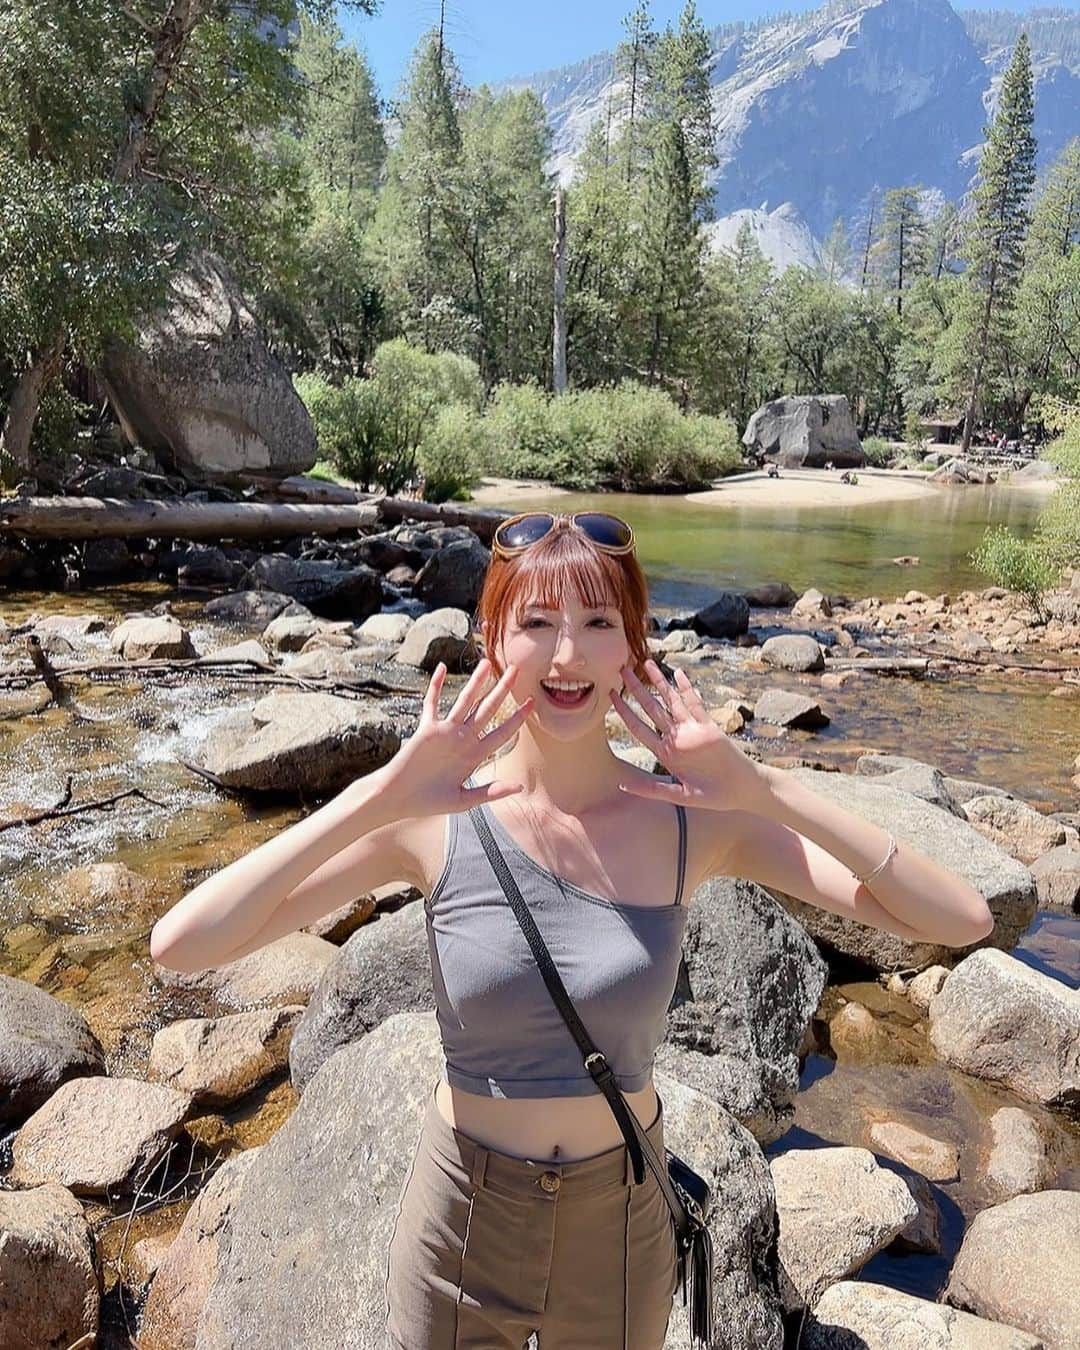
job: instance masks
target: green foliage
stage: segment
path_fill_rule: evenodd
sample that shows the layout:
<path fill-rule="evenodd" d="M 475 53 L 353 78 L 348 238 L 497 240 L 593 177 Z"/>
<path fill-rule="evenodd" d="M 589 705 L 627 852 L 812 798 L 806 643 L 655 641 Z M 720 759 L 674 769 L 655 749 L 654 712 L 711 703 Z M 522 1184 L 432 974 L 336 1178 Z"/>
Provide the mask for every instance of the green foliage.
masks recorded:
<path fill-rule="evenodd" d="M 979 546 L 969 556 L 974 566 L 987 575 L 993 583 L 1019 593 L 1027 600 L 1034 611 L 1038 621 L 1044 622 L 1046 618 L 1044 599 L 1045 592 L 1055 584 L 1058 572 L 1037 540 L 1023 540 L 1014 535 L 1007 526 L 999 525 L 987 530 Z"/>
<path fill-rule="evenodd" d="M 879 437 L 866 437 L 861 442 L 867 464 L 876 468 L 888 467 L 893 457 L 893 451 L 888 441 Z"/>
<path fill-rule="evenodd" d="M 427 501 L 469 500 L 469 489 L 480 472 L 480 465 L 485 461 L 488 429 L 482 416 L 473 408 L 463 404 L 451 404 L 440 409 L 420 441 L 418 456 L 423 482 L 422 496 Z"/>
<path fill-rule="evenodd" d="M 376 351 L 368 378 L 349 377 L 336 386 L 313 372 L 296 377 L 296 389 L 314 421 L 320 450 L 345 477 L 370 491 L 380 486 L 390 495 L 415 481 L 419 474 L 418 454 L 424 439 L 433 436 L 439 410 L 456 403 L 475 414 L 482 398 L 478 370 L 468 359 L 452 353 L 428 354 L 398 339 L 382 344 Z"/>

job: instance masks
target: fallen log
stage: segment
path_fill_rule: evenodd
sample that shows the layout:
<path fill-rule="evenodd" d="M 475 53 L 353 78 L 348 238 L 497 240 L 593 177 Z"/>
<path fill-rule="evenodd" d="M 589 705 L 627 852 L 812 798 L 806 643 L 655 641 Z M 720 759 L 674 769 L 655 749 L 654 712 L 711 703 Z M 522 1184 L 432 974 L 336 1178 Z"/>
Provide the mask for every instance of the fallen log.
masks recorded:
<path fill-rule="evenodd" d="M 284 503 L 262 503 L 196 502 L 78 497 L 12 498 L 0 501 L 0 538 L 5 535 L 56 539 L 86 539 L 156 537 L 221 540 L 238 538 L 273 537 L 311 533 L 326 534 L 376 527 L 380 512 L 375 502 L 335 505 Z"/>
<path fill-rule="evenodd" d="M 928 658 L 831 658 L 827 661 L 825 671 L 849 670 L 853 669 L 869 671 L 882 675 L 899 674 L 908 674 L 917 675 L 926 673 L 928 666 Z"/>
<path fill-rule="evenodd" d="M 409 519 L 437 523 L 449 526 L 464 525 L 473 530 L 482 541 L 489 544 L 496 528 L 501 521 L 508 518 L 513 513 L 493 508 L 472 506 L 462 503 L 432 503 L 407 498 L 383 497 L 373 499 L 378 506 L 380 518 L 387 522 L 396 523 Z"/>

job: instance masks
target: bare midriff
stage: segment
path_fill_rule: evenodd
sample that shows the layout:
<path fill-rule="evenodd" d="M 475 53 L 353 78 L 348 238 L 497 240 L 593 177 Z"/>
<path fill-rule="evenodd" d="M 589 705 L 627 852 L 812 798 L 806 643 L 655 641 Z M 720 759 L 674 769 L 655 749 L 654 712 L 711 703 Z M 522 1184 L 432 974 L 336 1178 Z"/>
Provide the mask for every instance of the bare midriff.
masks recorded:
<path fill-rule="evenodd" d="M 599 1092 L 585 1097 L 494 1098 L 466 1092 L 442 1079 L 436 1084 L 435 1103 L 445 1122 L 478 1142 L 503 1153 L 535 1161 L 564 1163 L 587 1158 L 623 1144 L 625 1140 L 605 1096 Z M 639 1091 L 622 1094 L 644 1129 L 653 1125 L 660 1105 L 652 1083 Z"/>

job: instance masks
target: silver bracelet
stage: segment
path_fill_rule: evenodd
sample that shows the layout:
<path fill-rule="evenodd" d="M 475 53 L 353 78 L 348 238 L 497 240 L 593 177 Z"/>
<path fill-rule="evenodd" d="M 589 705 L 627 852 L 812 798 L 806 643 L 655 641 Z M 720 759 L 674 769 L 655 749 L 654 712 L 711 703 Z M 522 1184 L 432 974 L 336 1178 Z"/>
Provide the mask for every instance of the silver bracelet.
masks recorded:
<path fill-rule="evenodd" d="M 867 885 L 880 872 L 883 870 L 897 850 L 897 841 L 890 832 L 888 836 L 889 840 L 889 848 L 882 862 L 870 872 L 864 875 L 853 873 L 862 885 Z"/>

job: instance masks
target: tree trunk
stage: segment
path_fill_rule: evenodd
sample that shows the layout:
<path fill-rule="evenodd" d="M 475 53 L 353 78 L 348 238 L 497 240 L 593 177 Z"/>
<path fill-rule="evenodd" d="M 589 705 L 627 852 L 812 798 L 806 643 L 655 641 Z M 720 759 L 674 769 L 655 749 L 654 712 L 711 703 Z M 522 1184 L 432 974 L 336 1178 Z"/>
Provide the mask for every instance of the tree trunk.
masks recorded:
<path fill-rule="evenodd" d="M 150 128 L 160 109 L 168 89 L 182 60 L 187 43 L 194 29 L 205 16 L 207 0 L 172 0 L 155 36 L 153 64 L 146 78 L 145 90 L 138 111 L 132 116 L 114 165 L 113 176 L 119 181 L 126 181 L 135 176 L 140 166 Z"/>
<path fill-rule="evenodd" d="M 0 433 L 0 479 L 14 483 L 20 474 L 30 469 L 30 442 L 42 394 L 59 369 L 64 349 L 64 340 L 62 334 L 45 347 L 33 353 L 12 394 Z"/>
<path fill-rule="evenodd" d="M 557 186 L 555 196 L 555 225 L 553 246 L 554 266 L 553 353 L 553 390 L 556 396 L 566 391 L 567 384 L 566 353 L 567 338 L 565 305 L 567 272 L 565 195 L 563 187 Z"/>

